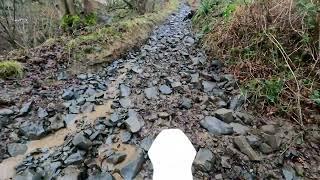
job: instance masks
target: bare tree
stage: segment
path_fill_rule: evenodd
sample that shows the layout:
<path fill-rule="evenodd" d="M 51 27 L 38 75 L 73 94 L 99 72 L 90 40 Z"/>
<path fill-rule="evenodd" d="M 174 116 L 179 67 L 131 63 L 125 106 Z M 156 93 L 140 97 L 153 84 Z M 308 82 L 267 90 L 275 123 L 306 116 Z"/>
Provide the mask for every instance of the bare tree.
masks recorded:
<path fill-rule="evenodd" d="M 16 6 L 17 1 L 15 0 L 12 1 L 12 6 L 10 6 L 7 4 L 11 2 L 9 2 L 4 0 L 0 0 L 0 13 L 1 11 L 0 18 L 0 36 L 9 42 L 12 46 L 16 47 L 21 46 L 16 40 L 15 36 L 16 36 L 16 18 L 17 4 Z"/>

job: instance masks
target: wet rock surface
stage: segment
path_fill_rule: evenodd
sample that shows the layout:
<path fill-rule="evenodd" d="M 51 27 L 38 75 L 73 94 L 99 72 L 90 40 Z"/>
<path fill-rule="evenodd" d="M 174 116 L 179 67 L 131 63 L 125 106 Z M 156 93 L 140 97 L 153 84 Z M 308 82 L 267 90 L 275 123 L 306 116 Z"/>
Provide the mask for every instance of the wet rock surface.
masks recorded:
<path fill-rule="evenodd" d="M 129 52 L 123 59 L 117 59 L 113 62 L 92 73 L 83 73 L 74 77 L 68 73 L 58 73 L 58 85 L 50 88 L 35 80 L 34 85 L 29 87 L 28 93 L 21 95 L 22 101 L 0 108 L 1 146 L 0 160 L 4 159 L 10 160 L 10 156 L 24 154 L 24 158 L 15 165 L 16 179 L 152 179 L 152 165 L 146 156 L 154 138 L 165 128 L 179 128 L 187 135 L 198 152 L 193 167 L 194 179 L 262 179 L 266 178 L 289 179 L 303 176 L 313 178 L 319 177 L 319 144 L 315 143 L 297 148 L 288 145 L 298 134 L 290 124 L 275 122 L 255 117 L 242 110 L 245 99 L 237 88 L 236 81 L 231 74 L 224 73 L 222 61 L 207 58 L 203 50 L 196 47 L 199 40 L 191 31 L 191 21 L 185 18 L 190 13 L 190 8 L 182 3 L 179 11 L 170 16 L 164 24 L 156 28 L 146 43 L 137 50 Z M 319 142 L 318 127 L 315 127 L 307 136 L 315 142 Z M 9 166 L 5 160 L 0 165 L 5 172 Z M 296 164 L 302 161 L 306 162 L 303 167 Z M 0 169 L 0 179 L 6 177 Z"/>

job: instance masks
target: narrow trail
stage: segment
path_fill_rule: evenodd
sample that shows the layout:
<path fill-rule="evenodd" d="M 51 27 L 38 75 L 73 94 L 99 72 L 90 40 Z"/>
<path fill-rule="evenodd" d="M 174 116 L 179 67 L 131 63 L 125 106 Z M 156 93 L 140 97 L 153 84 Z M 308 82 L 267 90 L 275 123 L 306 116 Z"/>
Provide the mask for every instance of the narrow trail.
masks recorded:
<path fill-rule="evenodd" d="M 278 149 L 282 142 L 287 140 L 294 136 L 294 132 L 287 133 L 292 127 L 285 124 L 272 123 L 264 125 L 249 114 L 239 111 L 244 100 L 236 86 L 236 81 L 231 74 L 223 74 L 223 65 L 217 60 L 208 60 L 205 54 L 197 45 L 198 40 L 191 31 L 191 21 L 187 18 L 191 8 L 186 5 L 182 5 L 178 12 L 169 17 L 165 23 L 154 30 L 149 39 L 139 50 L 129 52 L 126 58 L 116 60 L 98 73 L 82 74 L 77 77 L 80 83 L 70 84 L 60 92 L 60 98 L 66 108 L 61 112 L 46 116 L 44 122 L 50 122 L 40 124 L 34 120 L 25 127 L 22 122 L 18 130 L 26 137 L 36 137 L 41 139 L 27 142 L 28 150 L 15 157 L 6 158 L 0 165 L 0 179 L 9 179 L 15 176 L 15 166 L 19 178 L 67 179 L 77 178 L 84 179 L 111 178 L 111 174 L 115 179 L 152 179 L 152 166 L 146 155 L 154 138 L 162 129 L 173 128 L 179 128 L 187 135 L 198 152 L 193 168 L 194 179 L 252 179 L 256 177 L 269 177 L 269 172 L 276 177 L 281 177 L 281 169 L 277 168 L 277 163 L 269 160 L 266 156 Z M 54 132 L 42 138 L 44 132 Z M 272 155 L 275 161 L 277 155 Z"/>

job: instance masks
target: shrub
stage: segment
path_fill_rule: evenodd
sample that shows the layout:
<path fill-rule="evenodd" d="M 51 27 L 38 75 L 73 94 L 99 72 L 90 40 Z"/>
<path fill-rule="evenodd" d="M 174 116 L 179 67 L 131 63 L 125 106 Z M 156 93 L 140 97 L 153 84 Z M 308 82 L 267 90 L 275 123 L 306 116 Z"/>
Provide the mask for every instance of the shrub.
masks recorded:
<path fill-rule="evenodd" d="M 82 17 L 78 15 L 66 15 L 62 17 L 61 23 L 61 27 L 65 30 L 69 30 L 71 31 L 76 30 L 82 27 L 88 26 L 92 26 L 97 24 L 97 16 L 95 13 L 91 13 Z"/>
<path fill-rule="evenodd" d="M 311 98 L 317 105 L 318 106 L 320 106 L 320 90 L 315 90 L 312 95 Z"/>
<path fill-rule="evenodd" d="M 320 89 L 319 38 L 320 17 L 319 19 L 320 2 L 312 0 L 259 0 L 255 1 L 245 0 L 221 0 L 218 4 L 214 4 L 206 16 L 201 9 L 196 13 L 203 18 L 194 19 L 194 23 L 202 29 L 204 27 L 208 32 L 203 39 L 204 45 L 209 55 L 218 58 L 222 58 L 229 65 L 227 71 L 232 72 L 240 81 L 244 88 L 249 88 L 248 92 L 257 99 L 251 102 L 258 104 L 265 104 L 266 101 L 270 106 L 277 105 L 279 111 L 285 109 L 286 115 L 293 119 L 308 119 L 312 116 L 310 112 L 304 110 L 310 108 L 310 97 L 315 98 L 314 89 Z M 267 113 L 268 109 L 258 105 L 257 108 L 261 113 Z M 261 91 L 250 90 L 250 86 L 253 86 Z M 318 103 L 314 99 L 313 103 Z"/>
<path fill-rule="evenodd" d="M 22 77 L 23 72 L 23 68 L 21 64 L 22 63 L 20 63 L 16 61 L 11 61 L 12 60 L 8 61 L 4 61 L 0 62 L 0 78 L 4 78 L 13 77 Z"/>

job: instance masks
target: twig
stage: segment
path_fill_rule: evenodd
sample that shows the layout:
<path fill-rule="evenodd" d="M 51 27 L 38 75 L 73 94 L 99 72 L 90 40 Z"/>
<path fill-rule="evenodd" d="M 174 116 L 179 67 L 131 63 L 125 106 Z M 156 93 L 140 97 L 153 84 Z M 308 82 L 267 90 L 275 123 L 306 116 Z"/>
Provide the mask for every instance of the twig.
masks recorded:
<path fill-rule="evenodd" d="M 290 65 L 288 60 L 290 60 L 290 59 L 281 45 L 277 40 L 272 34 L 266 33 L 267 37 L 269 38 L 271 42 L 275 44 L 280 51 L 283 56 L 286 63 L 295 80 L 297 88 L 297 92 L 295 93 L 297 97 L 297 105 L 299 117 L 299 123 L 302 127 L 303 125 L 303 119 L 301 105 L 301 97 L 300 86 L 296 76 Z"/>

